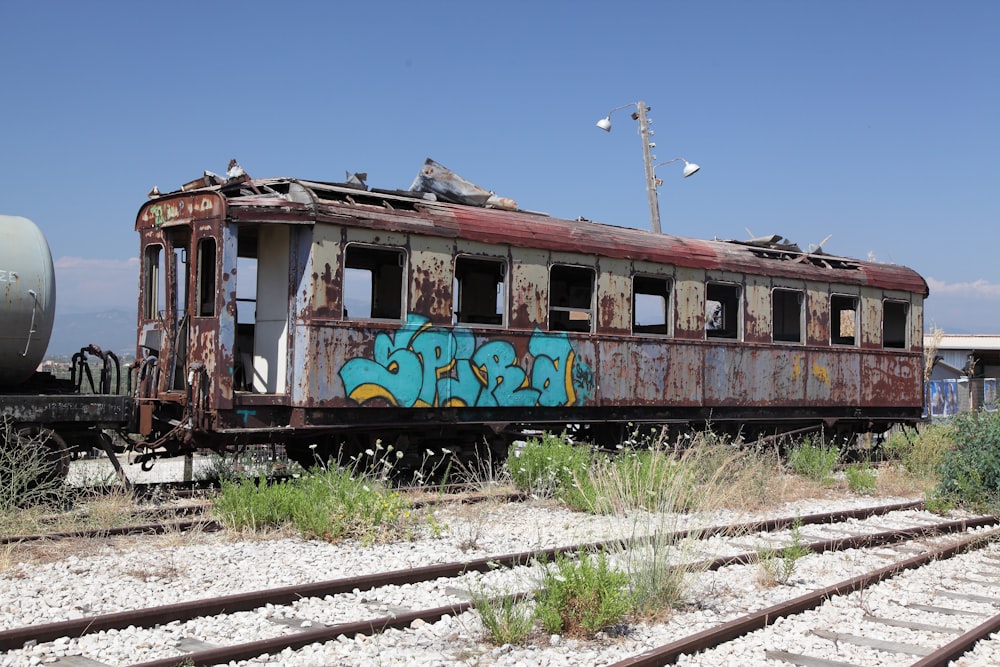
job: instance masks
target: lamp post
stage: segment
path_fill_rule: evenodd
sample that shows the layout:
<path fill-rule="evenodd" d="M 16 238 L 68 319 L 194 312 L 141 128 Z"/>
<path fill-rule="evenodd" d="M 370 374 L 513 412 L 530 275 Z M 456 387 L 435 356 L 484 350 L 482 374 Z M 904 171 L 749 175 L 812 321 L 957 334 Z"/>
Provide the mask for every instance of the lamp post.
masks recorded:
<path fill-rule="evenodd" d="M 613 108 L 606 116 L 597 122 L 597 127 L 609 133 L 611 129 L 611 114 L 618 110 L 633 106 L 637 107 L 631 118 L 638 121 L 642 146 L 646 188 L 652 231 L 660 233 L 660 219 L 658 201 L 657 187 L 661 182 L 656 178 L 655 167 L 681 160 L 686 164 L 682 176 L 687 177 L 701 169 L 698 165 L 689 162 L 683 158 L 676 158 L 654 165 L 655 156 L 651 155 L 651 149 L 655 147 L 655 143 L 650 141 L 650 136 L 654 133 L 648 128 L 651 122 L 647 117 L 647 112 L 651 110 L 642 100 Z"/>

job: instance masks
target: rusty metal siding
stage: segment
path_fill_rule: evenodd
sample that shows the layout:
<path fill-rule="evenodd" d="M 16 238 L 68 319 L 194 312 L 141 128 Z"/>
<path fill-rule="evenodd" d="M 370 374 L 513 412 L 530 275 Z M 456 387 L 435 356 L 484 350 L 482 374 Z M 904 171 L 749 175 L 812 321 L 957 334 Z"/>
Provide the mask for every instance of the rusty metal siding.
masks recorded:
<path fill-rule="evenodd" d="M 632 281 L 630 277 L 630 263 L 625 260 L 615 260 L 605 259 L 600 262 L 596 280 L 597 334 L 627 334 L 631 332 L 632 310 L 634 306 L 632 296 Z"/>
<path fill-rule="evenodd" d="M 699 340 L 705 338 L 705 312 L 706 304 L 704 271 L 682 267 L 677 267 L 675 285 L 675 318 L 674 337 L 680 339 L 692 339 Z"/>
<path fill-rule="evenodd" d="M 537 326 L 547 330 L 548 322 L 548 274 L 549 252 L 540 250 L 519 249 L 512 253 L 513 260 L 510 273 L 511 300 L 512 308 L 510 320 L 510 329 L 531 329 Z"/>
<path fill-rule="evenodd" d="M 805 341 L 806 345 L 823 346 L 830 344 L 830 285 L 821 283 L 807 283 L 805 303 L 806 313 L 806 336 Z"/>
<path fill-rule="evenodd" d="M 744 305 L 744 341 L 750 343 L 770 343 L 772 334 L 771 281 L 770 277 L 754 276 L 750 275 L 745 278 L 743 301 Z"/>
<path fill-rule="evenodd" d="M 806 355 L 804 350 L 779 347 L 747 345 L 714 345 L 705 347 L 705 405 L 771 407 L 803 404 L 805 400 L 805 377 L 803 371 Z"/>
<path fill-rule="evenodd" d="M 309 279 L 303 287 L 304 293 L 299 297 L 307 302 L 309 311 L 304 316 L 311 320 L 320 319 L 341 319 L 343 314 L 343 275 L 342 262 L 346 229 L 338 225 L 318 223 L 313 229 L 310 260 L 306 275 Z"/>
<path fill-rule="evenodd" d="M 863 287 L 861 291 L 860 312 L 860 324 L 861 334 L 860 345 L 863 349 L 874 350 L 882 348 L 882 291 Z"/>
<path fill-rule="evenodd" d="M 922 358 L 916 355 L 908 354 L 900 354 L 893 352 L 874 353 L 862 355 L 861 372 L 865 380 L 860 386 L 861 395 L 859 404 L 863 406 L 907 406 L 922 403 L 923 397 Z"/>
<path fill-rule="evenodd" d="M 618 337 L 603 338 L 599 348 L 601 356 L 596 366 L 596 379 L 601 405 L 616 406 L 628 404 L 625 397 L 631 396 L 634 405 L 649 405 L 661 395 L 667 368 L 665 349 L 660 346 L 645 344 L 633 345 Z"/>
<path fill-rule="evenodd" d="M 910 311 L 909 318 L 910 332 L 909 330 L 910 351 L 923 353 L 924 314 L 923 299 L 917 295 L 910 295 Z"/>
<path fill-rule="evenodd" d="M 588 347 L 581 347 L 581 352 L 592 347 L 597 358 L 596 373 L 599 398 L 595 403 L 604 406 L 696 406 L 702 404 L 704 380 L 703 345 L 674 341 L 665 338 L 633 339 L 613 337 L 588 340 Z"/>
<path fill-rule="evenodd" d="M 806 359 L 806 401 L 814 405 L 832 405 L 847 408 L 860 405 L 860 395 L 862 379 L 861 370 L 861 355 L 855 347 L 842 350 L 823 351 L 811 349 Z"/>
<path fill-rule="evenodd" d="M 411 275 L 409 309 L 428 317 L 436 324 L 451 324 L 455 308 L 453 290 L 454 262 L 453 252 L 454 246 L 453 240 L 411 235 L 409 238 Z"/>

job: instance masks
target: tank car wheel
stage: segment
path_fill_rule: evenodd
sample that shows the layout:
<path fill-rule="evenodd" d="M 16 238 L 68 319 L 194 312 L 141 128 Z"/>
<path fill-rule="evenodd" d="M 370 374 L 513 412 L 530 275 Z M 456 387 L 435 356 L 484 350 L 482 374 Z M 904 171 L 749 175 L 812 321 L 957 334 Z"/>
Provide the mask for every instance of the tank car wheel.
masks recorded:
<path fill-rule="evenodd" d="M 68 475 L 70 464 L 70 451 L 65 441 L 53 430 L 38 426 L 14 427 L 5 433 L 0 468 L 0 480 L 13 496 L 12 501 L 19 497 L 30 497 L 37 494 L 56 490 L 63 484 Z"/>
<path fill-rule="evenodd" d="M 37 488 L 53 489 L 63 484 L 67 478 L 70 466 L 70 450 L 64 439 L 54 431 L 47 428 L 30 427 L 19 431 L 21 436 L 38 448 L 38 474 L 35 478 L 35 484 Z"/>

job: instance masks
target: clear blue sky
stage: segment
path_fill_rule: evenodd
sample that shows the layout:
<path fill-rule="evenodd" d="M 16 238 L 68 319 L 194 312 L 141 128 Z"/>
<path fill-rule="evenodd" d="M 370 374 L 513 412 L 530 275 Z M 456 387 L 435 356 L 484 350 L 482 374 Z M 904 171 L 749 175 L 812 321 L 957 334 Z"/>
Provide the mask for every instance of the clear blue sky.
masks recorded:
<path fill-rule="evenodd" d="M 521 2 L 28 2 L 0 1 L 0 212 L 33 218 L 47 234 L 58 268 L 60 309 L 134 308 L 136 254 L 135 215 L 153 184 L 166 192 L 208 170 L 221 174 L 234 156 L 251 175 L 341 180 L 346 171 L 366 171 L 373 187 L 407 188 L 428 156 L 481 186 L 516 200 L 522 208 L 648 229 L 640 139 L 627 109 L 615 113 L 610 135 L 594 124 L 613 107 L 643 99 L 651 108 L 658 162 L 682 155 L 703 169 L 683 180 L 679 162 L 658 169 L 663 231 L 702 238 L 781 234 L 805 248 L 831 235 L 826 252 L 907 265 L 922 273 L 931 285 L 925 321 L 950 333 L 1000 333 L 1000 162 L 1000 1 L 797 1 Z"/>

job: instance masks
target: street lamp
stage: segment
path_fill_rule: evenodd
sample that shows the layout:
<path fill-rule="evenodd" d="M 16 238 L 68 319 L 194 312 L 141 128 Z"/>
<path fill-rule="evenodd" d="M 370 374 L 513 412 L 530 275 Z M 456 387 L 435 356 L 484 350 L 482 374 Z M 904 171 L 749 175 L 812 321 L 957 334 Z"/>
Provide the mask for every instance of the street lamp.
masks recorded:
<path fill-rule="evenodd" d="M 683 158 L 676 158 L 654 165 L 652 161 L 656 158 L 651 154 L 651 150 L 656 144 L 650 141 L 650 136 L 654 134 L 649 128 L 651 121 L 647 117 L 646 113 L 651 110 L 642 100 L 613 108 L 607 115 L 596 123 L 597 127 L 607 132 L 611 130 L 611 115 L 618 110 L 634 106 L 637 110 L 632 114 L 632 118 L 638 121 L 642 144 L 647 196 L 651 219 L 651 227 L 654 232 L 660 233 L 660 219 L 658 203 L 657 186 L 663 182 L 655 177 L 655 168 L 659 166 L 680 160 L 685 163 L 683 176 L 688 177 L 701 169 L 698 165 L 689 162 Z"/>

